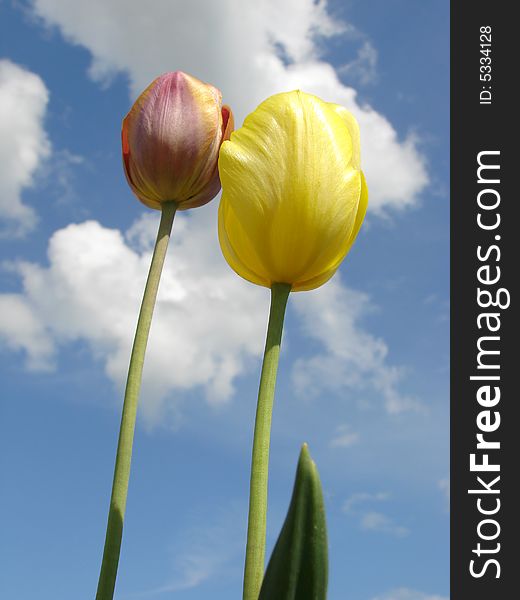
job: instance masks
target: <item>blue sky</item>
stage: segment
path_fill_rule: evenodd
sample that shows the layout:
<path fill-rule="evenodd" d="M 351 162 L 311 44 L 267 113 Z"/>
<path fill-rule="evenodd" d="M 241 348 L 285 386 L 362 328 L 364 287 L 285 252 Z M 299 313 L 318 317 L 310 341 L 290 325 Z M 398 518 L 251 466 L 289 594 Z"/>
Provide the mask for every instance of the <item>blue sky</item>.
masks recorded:
<path fill-rule="evenodd" d="M 219 87 L 240 125 L 245 115 L 271 93 L 298 88 L 349 108 L 360 121 L 363 163 L 370 192 L 370 212 L 354 247 L 334 279 L 317 291 L 290 295 L 273 423 L 268 540 L 271 549 L 288 505 L 300 445 L 306 440 L 319 469 L 325 494 L 330 542 L 329 600 L 446 600 L 449 595 L 449 455 L 448 122 L 449 8 L 447 1 L 381 0 L 317 3 L 307 0 L 152 2 L 37 0 L 30 2 L 0 0 L 0 375 L 3 384 L 0 411 L 0 596 L 20 600 L 93 599 L 101 556 L 126 367 L 158 216 L 134 199 L 123 176 L 120 153 L 120 122 L 139 92 L 159 73 L 180 68 Z M 241 594 L 252 426 L 269 300 L 268 291 L 239 279 L 222 259 L 216 239 L 216 200 L 176 219 L 147 354 L 116 598 L 169 598 L 229 600 Z"/>

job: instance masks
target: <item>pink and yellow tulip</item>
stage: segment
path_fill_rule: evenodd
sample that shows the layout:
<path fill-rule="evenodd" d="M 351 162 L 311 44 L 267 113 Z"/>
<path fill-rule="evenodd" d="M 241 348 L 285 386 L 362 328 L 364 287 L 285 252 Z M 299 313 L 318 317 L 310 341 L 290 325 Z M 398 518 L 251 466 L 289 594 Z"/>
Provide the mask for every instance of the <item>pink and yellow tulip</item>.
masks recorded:
<path fill-rule="evenodd" d="M 175 201 L 178 211 L 200 206 L 210 201 L 221 190 L 217 164 L 219 150 L 223 141 L 229 139 L 233 126 L 233 116 L 229 107 L 222 104 L 222 93 L 216 88 L 180 71 L 176 71 L 157 77 L 139 97 L 123 121 L 122 128 L 122 149 L 125 174 L 132 191 L 145 205 L 160 210 L 163 202 Z"/>

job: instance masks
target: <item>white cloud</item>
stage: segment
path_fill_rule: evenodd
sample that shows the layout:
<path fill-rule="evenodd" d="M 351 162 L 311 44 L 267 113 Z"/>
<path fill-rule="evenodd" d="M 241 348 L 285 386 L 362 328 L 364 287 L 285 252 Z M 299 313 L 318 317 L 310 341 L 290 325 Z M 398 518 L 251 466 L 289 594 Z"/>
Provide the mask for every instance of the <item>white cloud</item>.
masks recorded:
<path fill-rule="evenodd" d="M 399 537 L 405 537 L 409 532 L 407 528 L 397 525 L 390 517 L 380 512 L 370 511 L 361 515 L 360 524 L 362 530 L 389 534 Z"/>
<path fill-rule="evenodd" d="M 232 397 L 236 378 L 258 363 L 263 347 L 270 295 L 266 289 L 247 284 L 232 271 L 222 258 L 215 229 L 217 201 L 202 209 L 177 215 L 171 243 L 164 270 L 148 349 L 143 379 L 142 412 L 149 425 L 175 418 L 179 411 L 178 396 L 171 392 L 199 387 L 204 390 L 208 402 L 215 404 L 226 402 Z M 9 264 L 9 269 L 22 278 L 22 293 L 0 295 L 0 337 L 8 349 L 25 352 L 29 369 L 49 369 L 57 362 L 60 350 L 74 342 L 86 343 L 95 359 L 102 363 L 109 378 L 119 386 L 124 384 L 138 311 L 157 227 L 158 213 L 146 213 L 123 235 L 119 230 L 106 228 L 94 220 L 70 225 L 53 233 L 48 246 L 48 266 L 21 261 Z M 385 364 L 386 345 L 363 330 L 359 322 L 367 296 L 343 287 L 338 277 L 315 293 L 295 294 L 291 297 L 305 334 L 314 336 L 324 344 L 327 353 L 295 362 L 294 374 L 295 382 L 312 393 L 323 374 L 327 374 L 327 385 L 337 388 L 345 385 L 363 388 L 367 383 L 383 393 L 388 411 L 404 410 L 409 404 L 396 391 L 397 375 Z M 357 442 L 357 434 L 343 427 L 338 430 L 332 445 L 343 446 Z"/>
<path fill-rule="evenodd" d="M 54 361 L 59 348 L 75 341 L 86 343 L 95 357 L 102 362 L 109 377 L 120 386 L 124 383 L 135 325 L 156 231 L 158 214 L 144 216 L 124 237 L 118 230 L 108 229 L 93 221 L 70 225 L 56 232 L 50 240 L 48 252 L 49 267 L 21 261 L 9 267 L 22 277 L 23 293 L 0 296 L 3 317 L 0 321 L 0 335 L 11 349 L 25 350 L 30 368 L 48 368 Z M 235 378 L 246 369 L 249 362 L 261 355 L 270 299 L 267 290 L 246 284 L 231 271 L 221 256 L 215 236 L 216 203 L 205 210 L 195 211 L 187 218 L 181 214 L 176 217 L 173 240 L 166 262 L 148 348 L 143 380 L 143 414 L 151 425 L 175 409 L 175 401 L 167 402 L 168 392 L 199 386 L 203 388 L 210 403 L 225 402 L 232 395 Z"/>
<path fill-rule="evenodd" d="M 409 529 L 395 523 L 393 519 L 382 512 L 373 510 L 369 505 L 385 503 L 390 499 L 390 494 L 386 492 L 369 493 L 365 492 L 359 492 L 351 495 L 343 504 L 343 512 L 357 519 L 362 530 L 393 535 L 397 537 L 403 537 L 409 534 Z"/>
<path fill-rule="evenodd" d="M 35 173 L 44 160 L 50 156 L 51 146 L 44 128 L 44 119 L 49 97 L 48 90 L 39 76 L 3 58 L 0 62 L 0 237 L 14 237 L 23 235 L 35 227 L 37 220 L 35 210 L 22 202 L 23 190 L 33 185 Z"/>
<path fill-rule="evenodd" d="M 430 594 L 407 588 L 402 587 L 383 594 L 373 598 L 372 600 L 449 600 L 448 597 L 435 594 Z"/>
<path fill-rule="evenodd" d="M 359 492 L 353 494 L 347 499 L 343 505 L 343 511 L 347 513 L 353 513 L 355 514 L 358 509 L 359 505 L 363 505 L 369 502 L 382 502 L 387 500 L 390 498 L 390 494 L 386 492 L 368 493 L 366 492 Z"/>
<path fill-rule="evenodd" d="M 54 148 L 52 158 L 47 162 L 45 171 L 42 178 L 46 191 L 54 196 L 57 205 L 66 205 L 80 200 L 75 186 L 75 180 L 76 170 L 80 165 L 88 168 L 88 164 L 82 156 L 73 153 L 69 150 L 65 148 L 59 149 Z"/>
<path fill-rule="evenodd" d="M 448 478 L 444 478 L 438 481 L 438 486 L 442 493 L 444 498 L 445 506 L 446 510 L 449 511 L 450 505 L 450 479 Z"/>
<path fill-rule="evenodd" d="M 420 405 L 413 399 L 399 394 L 397 387 L 402 375 L 401 369 L 387 364 L 388 347 L 383 340 L 375 337 L 361 327 L 360 322 L 367 312 L 371 310 L 371 303 L 368 295 L 348 288 L 343 285 L 337 273 L 334 278 L 325 286 L 316 291 L 295 295 L 294 304 L 303 321 L 303 331 L 310 338 L 319 342 L 323 351 L 308 358 L 300 358 L 294 365 L 293 378 L 297 391 L 303 395 L 315 396 L 324 389 L 338 391 L 347 388 L 361 390 L 374 389 L 383 399 L 387 413 L 394 414 L 407 410 L 416 410 Z"/>
<path fill-rule="evenodd" d="M 352 431 L 351 426 L 344 424 L 337 427 L 335 436 L 331 440 L 329 445 L 332 447 L 349 447 L 359 442 L 360 436 L 358 432 Z"/>
<path fill-rule="evenodd" d="M 223 558 L 223 549 L 221 543 L 217 553 L 214 548 L 202 547 L 196 547 L 188 549 L 183 548 L 173 567 L 174 575 L 168 582 L 148 590 L 125 595 L 124 598 L 144 598 L 153 597 L 198 587 L 216 575 L 221 567 L 222 563 L 227 561 Z"/>
<path fill-rule="evenodd" d="M 369 83 L 373 83 L 376 79 L 378 54 L 376 49 L 369 40 L 364 40 L 357 52 L 356 57 L 343 65 L 339 69 L 340 73 L 347 75 L 351 78 L 357 79 L 360 83 L 365 85 Z"/>
<path fill-rule="evenodd" d="M 33 12 L 49 26 L 57 26 L 69 41 L 86 47 L 92 54 L 90 76 L 103 83 L 117 72 L 128 74 L 133 99 L 160 73 L 177 69 L 184 70 L 216 85 L 223 91 L 225 100 L 233 107 L 239 125 L 245 115 L 266 97 L 280 91 L 299 88 L 349 108 L 359 120 L 362 137 L 363 163 L 370 191 L 369 211 L 384 215 L 388 209 L 399 209 L 413 205 L 428 182 L 424 158 L 418 150 L 416 137 L 411 133 L 401 140 L 390 122 L 373 108 L 359 103 L 355 90 L 342 84 L 335 69 L 322 59 L 322 42 L 328 38 L 344 33 L 348 36 L 354 28 L 331 18 L 325 1 L 303 0 L 264 0 L 258 4 L 237 0 L 201 0 L 178 4 L 165 0 L 155 0 L 152 11 L 148 4 L 134 0 L 94 0 L 81 4 L 60 0 L 33 0 Z M 362 44 L 350 67 L 370 75 L 375 67 L 376 51 L 367 39 L 358 35 Z M 121 107 L 121 117 L 128 107 Z"/>
<path fill-rule="evenodd" d="M 220 581 L 229 575 L 235 577 L 237 564 L 243 551 L 243 537 L 244 533 L 239 525 L 244 521 L 244 515 L 234 505 L 215 516 L 211 515 L 208 523 L 208 514 L 206 509 L 197 515 L 197 520 L 201 525 L 188 527 L 175 533 L 175 540 L 170 550 L 171 558 L 171 575 L 166 582 L 144 591 L 125 594 L 121 597 L 127 599 L 136 598 L 146 599 L 167 594 L 167 597 L 174 592 L 196 588 L 218 577 Z"/>
<path fill-rule="evenodd" d="M 26 367 L 30 370 L 42 371 L 51 370 L 54 366 L 54 346 L 45 329 L 44 325 L 32 311 L 30 304 L 23 296 L 16 294 L 1 294 L 0 299 L 0 338 L 11 351 L 26 350 Z"/>

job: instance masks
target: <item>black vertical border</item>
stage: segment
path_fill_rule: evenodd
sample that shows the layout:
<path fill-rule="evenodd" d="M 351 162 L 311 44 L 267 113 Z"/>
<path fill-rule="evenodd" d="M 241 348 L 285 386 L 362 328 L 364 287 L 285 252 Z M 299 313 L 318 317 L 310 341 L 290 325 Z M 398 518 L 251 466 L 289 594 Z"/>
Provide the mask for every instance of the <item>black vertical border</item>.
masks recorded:
<path fill-rule="evenodd" d="M 515 143 L 520 135 L 520 97 L 516 91 L 520 77 L 520 26 L 513 16 L 514 3 L 502 1 L 452 0 L 451 9 L 451 349 L 451 600 L 496 600 L 520 598 L 520 494 L 520 427 L 519 404 L 520 355 L 519 346 L 520 328 L 517 316 L 518 282 L 520 271 L 520 187 L 515 183 L 520 179 L 520 143 Z M 476 400 L 477 389 L 486 382 L 470 381 L 470 375 L 500 374 L 501 401 L 492 411 L 500 412 L 500 428 L 485 438 L 501 441 L 501 449 L 488 451 L 490 462 L 501 464 L 499 473 L 478 473 L 470 471 L 470 454 L 477 452 L 477 414 L 484 409 Z M 483 231 L 477 224 L 478 207 L 477 196 L 484 186 L 477 181 L 477 157 L 480 151 L 500 151 L 500 185 L 490 185 L 500 193 L 500 226 L 494 231 Z M 499 348 L 500 371 L 482 371 L 477 370 L 477 339 L 486 333 L 477 326 L 478 314 L 492 310 L 500 313 Z M 477 303 L 477 287 L 496 291 L 500 287 L 508 289 L 511 296 L 510 308 L 483 309 Z M 500 474 L 500 482 L 493 487 L 500 490 L 500 494 L 483 494 L 481 507 L 489 509 L 496 506 L 496 498 L 500 498 L 500 510 L 493 517 L 480 514 L 477 507 L 478 494 L 469 494 L 467 490 L 479 488 L 478 475 L 488 482 Z M 491 82 L 481 81 L 481 27 L 491 26 Z M 477 532 L 479 522 L 487 518 L 496 519 L 500 526 L 500 535 L 494 540 L 481 540 Z M 493 275 L 499 265 L 502 277 L 495 286 L 482 286 L 477 279 L 477 269 L 484 264 L 491 265 Z M 498 568 L 490 563 L 480 579 L 470 575 L 470 560 L 475 559 L 474 570 L 480 574 L 488 557 L 500 562 L 500 577 L 496 578 Z M 483 254 L 492 243 L 500 246 L 500 261 L 495 250 L 487 262 L 479 261 L 476 247 L 481 246 Z M 480 104 L 480 92 L 491 86 L 492 104 Z M 500 542 L 500 550 L 495 553 L 477 555 L 474 551 L 480 541 L 481 548 L 494 549 Z M 495 525 L 487 524 L 480 530 L 486 535 L 493 535 Z"/>

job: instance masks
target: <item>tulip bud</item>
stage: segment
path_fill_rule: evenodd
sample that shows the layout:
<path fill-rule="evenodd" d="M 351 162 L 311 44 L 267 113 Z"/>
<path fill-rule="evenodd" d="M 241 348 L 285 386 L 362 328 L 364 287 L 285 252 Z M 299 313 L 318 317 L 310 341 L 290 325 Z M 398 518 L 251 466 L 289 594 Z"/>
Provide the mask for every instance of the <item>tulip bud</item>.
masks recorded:
<path fill-rule="evenodd" d="M 201 206 L 211 200 L 221 190 L 217 162 L 221 143 L 229 137 L 233 127 L 233 116 L 229 106 L 222 106 L 221 92 L 214 87 L 180 71 L 163 74 L 153 81 L 139 97 L 123 121 L 122 128 L 122 148 L 124 168 L 127 180 L 133 192 L 143 203 L 152 208 L 161 209 L 162 202 L 175 201 L 179 210 Z"/>
<path fill-rule="evenodd" d="M 293 291 L 314 289 L 327 281 L 337 269 L 353 243 L 364 219 L 368 198 L 366 183 L 360 167 L 359 129 L 354 117 L 344 108 L 299 91 L 273 95 L 247 117 L 242 128 L 232 134 L 231 139 L 223 144 L 220 153 L 219 168 L 223 191 L 219 209 L 219 241 L 226 260 L 237 273 L 251 282 L 268 287 L 275 283 L 291 284 Z"/>

